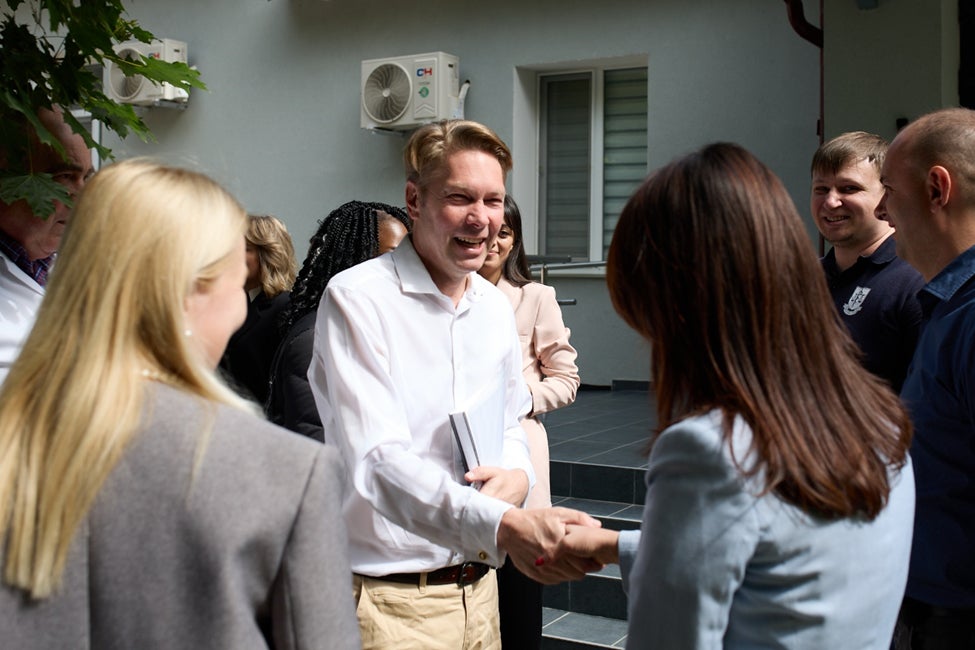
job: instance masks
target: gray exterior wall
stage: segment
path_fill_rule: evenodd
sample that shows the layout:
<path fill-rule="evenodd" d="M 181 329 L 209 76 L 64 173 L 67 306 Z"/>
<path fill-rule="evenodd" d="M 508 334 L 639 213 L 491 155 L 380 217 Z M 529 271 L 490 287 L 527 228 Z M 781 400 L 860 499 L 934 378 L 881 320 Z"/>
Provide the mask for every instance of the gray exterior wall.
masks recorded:
<path fill-rule="evenodd" d="M 868 130 L 891 140 L 896 134 L 897 118 L 913 119 L 938 108 L 958 105 L 959 34 L 957 15 L 959 0 L 879 0 L 876 9 L 860 10 L 854 0 L 825 0 L 824 22 L 825 114 L 825 136 L 829 138 L 851 130 Z"/>
<path fill-rule="evenodd" d="M 491 125 L 511 146 L 517 163 L 508 185 L 525 212 L 528 252 L 536 252 L 535 178 L 535 79 L 539 68 L 572 68 L 579 61 L 617 57 L 647 62 L 649 73 L 649 159 L 651 169 L 713 140 L 737 141 L 752 150 L 782 178 L 808 222 L 808 162 L 818 142 L 820 50 L 793 33 L 782 0 L 608 0 L 581 3 L 547 0 L 444 1 L 332 0 L 130 0 L 129 13 L 158 36 L 187 40 L 191 64 L 199 65 L 210 91 L 193 93 L 187 110 L 151 109 L 145 116 L 158 142 L 106 140 L 119 157 L 150 155 L 207 172 L 228 187 L 250 211 L 274 213 L 288 223 L 301 258 L 318 219 L 351 198 L 403 203 L 403 178 L 400 155 L 405 137 L 366 132 L 359 128 L 360 60 L 440 50 L 460 56 L 460 78 L 472 81 L 465 116 Z M 881 0 L 878 10 L 860 11 L 855 0 L 823 0 L 825 30 L 826 135 L 855 128 L 890 133 L 895 116 L 911 117 L 950 101 L 951 5 L 956 0 Z M 614 314 L 599 271 L 549 276 L 561 296 L 579 301 L 563 310 L 578 350 L 584 383 L 607 386 L 614 380 L 647 380 L 649 363 L 647 348 Z M 806 18 L 819 25 L 819 3 L 806 0 Z M 810 243 L 814 245 L 816 232 L 809 221 Z"/>
<path fill-rule="evenodd" d="M 128 12 L 158 36 L 187 40 L 190 62 L 200 67 L 210 92 L 193 92 L 187 110 L 151 109 L 144 116 L 158 140 L 153 144 L 105 139 L 119 157 L 150 155 L 203 170 L 221 181 L 253 212 L 275 213 L 288 224 L 301 257 L 318 220 L 342 202 L 356 198 L 403 203 L 402 137 L 369 133 L 359 128 L 360 60 L 439 50 L 460 56 L 460 78 L 472 80 L 465 116 L 491 125 L 512 147 L 517 164 L 508 186 L 525 208 L 529 250 L 534 253 L 536 222 L 532 201 L 535 180 L 529 163 L 535 146 L 533 102 L 535 69 L 583 60 L 616 57 L 641 57 L 649 67 L 649 159 L 652 168 L 713 140 L 734 140 L 753 150 L 780 175 L 797 198 L 806 192 L 806 162 L 817 144 L 818 50 L 795 35 L 788 23 L 784 4 L 776 0 L 607 0 L 585 3 L 544 0 L 483 2 L 431 0 L 416 3 L 369 0 L 131 0 Z M 578 350 L 584 383 L 608 386 L 614 379 L 647 380 L 648 348 L 613 314 L 601 275 L 551 279 L 561 294 L 579 301 L 564 312 Z"/>

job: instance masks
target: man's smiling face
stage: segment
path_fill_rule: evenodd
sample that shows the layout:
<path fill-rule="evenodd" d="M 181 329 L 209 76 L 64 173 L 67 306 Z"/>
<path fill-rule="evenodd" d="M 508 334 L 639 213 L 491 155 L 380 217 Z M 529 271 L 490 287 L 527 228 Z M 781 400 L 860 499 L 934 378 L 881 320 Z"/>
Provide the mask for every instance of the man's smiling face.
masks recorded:
<path fill-rule="evenodd" d="M 422 189 L 413 181 L 407 183 L 407 208 L 413 223 L 412 240 L 415 248 L 435 283 L 444 294 L 458 299 L 466 286 L 467 276 L 480 268 L 503 222 L 503 205 L 505 193 L 504 176 L 500 163 L 490 154 L 477 150 L 467 150 L 454 153 L 447 157 L 442 171 Z"/>

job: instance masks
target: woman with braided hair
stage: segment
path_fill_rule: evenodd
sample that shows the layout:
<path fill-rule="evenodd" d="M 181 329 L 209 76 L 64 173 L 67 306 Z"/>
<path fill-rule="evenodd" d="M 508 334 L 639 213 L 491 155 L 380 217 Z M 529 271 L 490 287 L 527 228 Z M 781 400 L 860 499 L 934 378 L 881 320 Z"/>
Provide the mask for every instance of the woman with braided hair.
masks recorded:
<path fill-rule="evenodd" d="M 334 275 L 350 267 L 394 249 L 409 231 L 410 221 L 404 209 L 382 203 L 351 201 L 340 206 L 320 222 L 318 230 L 311 239 L 307 256 L 292 289 L 291 302 L 283 316 L 284 335 L 276 353 L 272 368 L 266 411 L 270 420 L 286 428 L 324 442 L 321 420 L 307 381 L 307 371 L 312 355 L 316 311 L 327 284 Z"/>

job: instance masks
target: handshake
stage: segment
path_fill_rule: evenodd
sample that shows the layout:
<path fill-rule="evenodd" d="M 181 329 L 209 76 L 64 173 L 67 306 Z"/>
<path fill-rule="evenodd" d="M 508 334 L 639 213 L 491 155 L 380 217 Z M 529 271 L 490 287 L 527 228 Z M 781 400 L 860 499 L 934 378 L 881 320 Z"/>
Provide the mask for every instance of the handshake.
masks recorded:
<path fill-rule="evenodd" d="M 600 522 L 584 512 L 562 507 L 554 507 L 526 510 L 516 507 L 506 511 L 502 517 L 497 534 L 498 547 L 506 552 L 520 572 L 540 583 L 551 584 L 582 579 L 586 573 L 600 570 L 608 563 L 618 563 L 618 531 L 602 530 Z M 528 492 L 528 478 L 523 470 L 507 470 L 496 467 L 481 466 L 468 471 L 464 478 L 470 483 L 482 482 L 481 493 L 517 505 L 523 503 Z"/>
<path fill-rule="evenodd" d="M 599 521 L 581 511 L 560 507 L 526 510 L 517 508 L 509 509 L 502 517 L 497 536 L 499 545 L 523 574 L 543 584 L 551 584 L 583 578 L 586 573 L 601 570 L 606 564 L 619 563 L 617 531 L 602 529 Z"/>

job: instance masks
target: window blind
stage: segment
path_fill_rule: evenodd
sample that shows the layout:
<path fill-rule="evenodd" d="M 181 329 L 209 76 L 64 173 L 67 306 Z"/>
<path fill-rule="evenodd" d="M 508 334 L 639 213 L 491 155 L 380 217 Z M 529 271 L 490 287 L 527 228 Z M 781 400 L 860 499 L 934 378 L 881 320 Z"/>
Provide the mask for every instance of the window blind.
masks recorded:
<path fill-rule="evenodd" d="M 647 67 L 604 71 L 604 93 L 603 130 L 604 134 L 603 179 L 602 252 L 605 260 L 614 230 L 620 214 L 630 196 L 647 175 L 648 157 L 648 104 Z"/>
<path fill-rule="evenodd" d="M 591 255 L 606 255 L 618 217 L 628 198 L 647 174 L 648 120 L 647 69 L 643 67 L 568 74 L 547 75 L 541 78 L 539 207 L 541 240 L 540 250 L 544 255 L 570 257 L 574 260 L 589 260 Z M 600 138 L 593 138 L 593 133 L 601 135 L 601 151 L 592 151 L 593 141 L 600 145 Z M 601 105 L 595 103 L 594 97 L 601 98 Z"/>
<path fill-rule="evenodd" d="M 591 113 L 592 77 L 589 73 L 582 75 L 555 75 L 543 78 L 542 87 L 542 152 L 540 195 L 541 212 L 544 221 L 542 250 L 546 255 L 569 256 L 575 259 L 587 259 L 590 233 L 590 173 L 591 155 L 590 148 L 592 121 Z"/>

